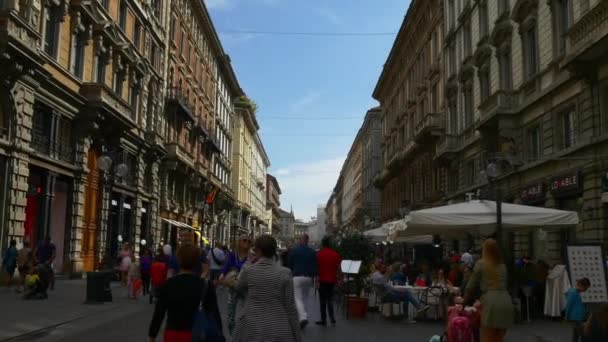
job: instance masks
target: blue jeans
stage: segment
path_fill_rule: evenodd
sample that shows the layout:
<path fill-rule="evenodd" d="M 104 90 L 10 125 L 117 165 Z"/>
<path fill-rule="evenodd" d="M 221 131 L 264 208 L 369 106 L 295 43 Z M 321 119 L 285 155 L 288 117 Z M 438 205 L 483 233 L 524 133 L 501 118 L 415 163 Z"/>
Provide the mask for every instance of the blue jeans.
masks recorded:
<path fill-rule="evenodd" d="M 417 298 L 413 295 L 411 291 L 405 289 L 401 291 L 392 291 L 388 292 L 385 296 L 385 300 L 388 301 L 401 302 L 401 301 L 405 304 L 411 303 L 415 308 L 419 308 L 420 307 L 420 303 Z"/>

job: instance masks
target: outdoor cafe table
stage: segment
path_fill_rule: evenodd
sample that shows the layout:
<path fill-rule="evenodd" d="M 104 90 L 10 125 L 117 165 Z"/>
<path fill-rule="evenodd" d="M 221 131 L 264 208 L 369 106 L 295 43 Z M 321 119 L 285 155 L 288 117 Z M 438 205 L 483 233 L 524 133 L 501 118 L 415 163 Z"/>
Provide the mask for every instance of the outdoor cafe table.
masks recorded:
<path fill-rule="evenodd" d="M 428 287 L 424 287 L 416 286 L 414 287 L 410 286 L 406 286 L 396 285 L 392 287 L 396 288 L 394 289 L 401 290 L 406 289 L 410 291 L 414 296 L 416 299 L 420 300 L 422 295 L 424 292 Z M 417 315 L 416 308 L 408 303 L 407 308 L 408 319 L 413 320 L 416 316 Z"/>

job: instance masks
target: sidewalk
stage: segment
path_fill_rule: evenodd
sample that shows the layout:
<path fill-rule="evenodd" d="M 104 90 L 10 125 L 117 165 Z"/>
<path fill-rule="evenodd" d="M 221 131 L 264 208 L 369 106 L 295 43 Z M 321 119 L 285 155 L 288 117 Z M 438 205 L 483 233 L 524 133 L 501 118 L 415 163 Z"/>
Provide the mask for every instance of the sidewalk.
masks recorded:
<path fill-rule="evenodd" d="M 127 298 L 126 289 L 117 283 L 112 283 L 113 302 L 104 304 L 84 304 L 86 293 L 86 280 L 80 279 L 78 280 L 56 280 L 55 290 L 49 292 L 49 298 L 45 300 L 24 300 L 12 289 L 0 288 L 0 301 L 2 309 L 0 313 L 0 341 L 20 340 L 31 336 L 31 338 L 42 336 L 57 328 L 70 323 L 84 323 L 79 320 L 93 320 L 97 324 L 116 319 L 148 308 L 147 298 L 135 301 Z M 77 325 L 87 325 L 85 324 L 73 324 Z"/>

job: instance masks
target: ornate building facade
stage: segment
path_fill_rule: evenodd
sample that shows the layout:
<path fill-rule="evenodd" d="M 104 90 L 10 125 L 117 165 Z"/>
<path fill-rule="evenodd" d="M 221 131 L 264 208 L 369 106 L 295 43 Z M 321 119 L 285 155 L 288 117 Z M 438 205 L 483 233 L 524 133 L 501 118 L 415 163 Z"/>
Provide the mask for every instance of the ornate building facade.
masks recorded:
<path fill-rule="evenodd" d="M 154 241 L 157 222 L 154 218 L 158 210 L 158 180 L 154 175 L 164 151 L 157 138 L 162 108 L 164 70 L 162 58 L 165 48 L 165 22 L 162 8 L 152 6 L 148 1 L 2 1 L 0 10 L 2 38 L 0 42 L 2 79 L 0 119 L 0 166 L 4 175 L 0 195 L 2 204 L 0 211 L 0 242 L 3 248 L 9 239 L 34 243 L 49 235 L 57 247 L 57 272 L 76 272 L 92 270 L 106 257 L 116 252 L 119 243 L 129 242 L 139 246 L 142 240 Z"/>
<path fill-rule="evenodd" d="M 406 210 L 417 209 L 433 205 L 441 201 L 441 195 L 446 174 L 444 168 L 433 164 L 435 151 L 445 133 L 446 125 L 443 95 L 444 91 L 442 50 L 443 46 L 443 2 L 439 0 L 412 1 L 372 96 L 380 102 L 382 109 L 382 124 L 383 168 L 374 181 L 382 192 L 382 202 L 381 221 L 385 222 L 397 219 L 403 216 Z"/>

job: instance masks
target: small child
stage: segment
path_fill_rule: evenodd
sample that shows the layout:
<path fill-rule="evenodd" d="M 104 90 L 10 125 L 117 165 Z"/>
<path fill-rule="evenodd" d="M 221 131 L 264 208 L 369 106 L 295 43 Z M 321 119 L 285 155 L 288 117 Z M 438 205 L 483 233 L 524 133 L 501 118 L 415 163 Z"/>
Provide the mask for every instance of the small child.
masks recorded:
<path fill-rule="evenodd" d="M 140 266 L 138 262 L 133 262 L 129 265 L 128 274 L 128 294 L 131 299 L 136 299 L 138 293 L 141 289 L 141 285 Z"/>
<path fill-rule="evenodd" d="M 33 267 L 30 271 L 25 277 L 24 282 L 24 290 L 23 299 L 42 299 L 46 298 L 46 294 L 43 290 L 44 285 L 40 277 L 39 271 L 39 267 Z"/>
<path fill-rule="evenodd" d="M 154 297 L 158 297 L 159 289 L 165 282 L 167 278 L 168 269 L 167 264 L 163 255 L 158 255 L 152 263 L 150 270 L 150 275 L 152 288 L 151 289 L 149 299 L 150 304 L 153 304 Z"/>
<path fill-rule="evenodd" d="M 582 337 L 582 327 L 587 318 L 587 311 L 585 306 L 582 301 L 580 293 L 585 292 L 590 286 L 590 282 L 588 278 L 582 278 L 577 281 L 575 287 L 570 289 L 565 293 L 566 299 L 566 306 L 565 310 L 566 320 L 574 323 L 573 332 L 573 341 L 578 342 Z"/>

